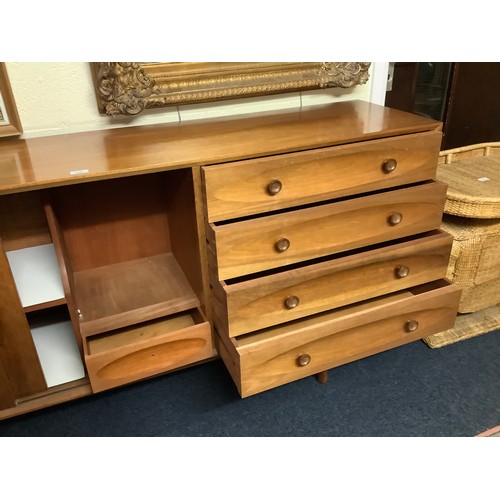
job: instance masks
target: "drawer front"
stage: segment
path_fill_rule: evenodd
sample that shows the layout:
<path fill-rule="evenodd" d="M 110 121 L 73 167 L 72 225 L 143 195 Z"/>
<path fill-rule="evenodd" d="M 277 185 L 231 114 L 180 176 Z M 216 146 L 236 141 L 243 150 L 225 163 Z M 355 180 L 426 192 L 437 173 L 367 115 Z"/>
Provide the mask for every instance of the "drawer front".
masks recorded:
<path fill-rule="evenodd" d="M 332 147 L 311 151 L 287 154 L 272 157 L 204 167 L 202 171 L 205 189 L 207 219 L 211 222 L 259 213 L 406 184 L 422 181 L 435 176 L 442 133 L 434 131 L 406 136 L 370 141 L 358 144 Z"/>
<path fill-rule="evenodd" d="M 247 396 L 374 354 L 405 344 L 452 327 L 455 320 L 460 294 L 459 287 L 444 281 L 420 287 L 420 292 L 402 292 L 366 303 L 351 306 L 255 334 L 244 337 L 240 340 L 232 339 L 222 339 L 223 347 L 220 351 L 243 397 Z"/>
<path fill-rule="evenodd" d="M 210 326 L 197 309 L 192 312 L 165 319 L 150 322 L 144 325 L 120 330 L 107 335 L 86 338 L 84 344 L 84 352 L 87 369 L 93 392 L 97 392 L 172 370 L 216 355 L 213 345 Z"/>
<path fill-rule="evenodd" d="M 446 184 L 434 181 L 420 185 L 347 200 L 234 223 L 218 225 L 213 223 L 207 225 L 207 236 L 211 252 L 214 256 L 218 279 L 223 280 L 295 263 L 361 247 L 436 229 L 440 226 L 446 190 Z"/>
<path fill-rule="evenodd" d="M 400 243 L 320 263 L 233 284 L 214 283 L 214 290 L 220 299 L 215 301 L 215 320 L 219 334 L 232 337 L 363 300 L 389 293 L 445 277 L 453 238 L 445 232 L 437 232 L 432 234 Z"/>

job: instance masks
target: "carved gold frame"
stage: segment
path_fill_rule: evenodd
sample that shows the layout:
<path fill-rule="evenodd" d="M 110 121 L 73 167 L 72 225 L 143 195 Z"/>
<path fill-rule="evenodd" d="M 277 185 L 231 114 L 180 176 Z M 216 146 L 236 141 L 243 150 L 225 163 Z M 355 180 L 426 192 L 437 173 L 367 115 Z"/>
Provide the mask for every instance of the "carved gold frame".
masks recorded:
<path fill-rule="evenodd" d="M 366 83 L 369 77 L 368 70 L 371 63 L 363 62 L 284 63 L 177 63 L 97 62 L 91 64 L 99 112 L 106 115 L 135 115 L 146 109 L 176 105 L 289 92 L 302 90 L 331 87 L 339 87 L 346 88 Z"/>

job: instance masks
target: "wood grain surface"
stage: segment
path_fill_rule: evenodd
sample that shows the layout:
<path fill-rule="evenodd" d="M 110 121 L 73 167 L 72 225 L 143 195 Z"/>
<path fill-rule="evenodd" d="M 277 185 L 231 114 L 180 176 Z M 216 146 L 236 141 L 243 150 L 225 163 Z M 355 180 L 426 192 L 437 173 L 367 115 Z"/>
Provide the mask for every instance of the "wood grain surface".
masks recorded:
<path fill-rule="evenodd" d="M 446 190 L 446 185 L 439 182 L 432 182 L 424 184 L 322 205 L 223 225 L 211 224 L 207 226 L 207 237 L 216 252 L 218 279 L 223 280 L 361 247 L 431 230 L 438 228 L 441 222 Z M 277 251 L 275 245 L 282 238 L 290 242 L 289 248 L 282 252 Z M 392 213 L 401 213 L 402 222 L 393 226 L 387 221 Z"/>
<path fill-rule="evenodd" d="M 43 391 L 47 388 L 44 376 L 29 327 L 5 253 L 0 242 L 0 364 L 3 368 L 4 376 L 9 382 L 10 389 L 6 390 L 6 394 L 18 398 Z M 8 396 L 3 395 L 2 400 L 9 400 Z"/>
<path fill-rule="evenodd" d="M 426 287 L 409 291 L 397 292 L 393 295 L 332 311 L 265 330 L 255 334 L 249 334 L 239 339 L 221 339 L 226 347 L 226 355 L 239 359 L 239 369 L 237 385 L 241 387 L 241 396 L 245 397 L 279 385 L 419 339 L 430 334 L 450 328 L 454 324 L 460 293 L 459 287 L 443 280 Z M 310 362 L 303 367 L 298 364 L 298 357 L 305 354 L 311 357 Z M 413 331 L 408 331 L 408 321 L 417 321 L 419 326 Z"/>
<path fill-rule="evenodd" d="M 453 238 L 444 232 L 437 232 L 432 234 L 389 245 L 364 252 L 357 252 L 347 256 L 289 270 L 270 274 L 259 278 L 238 281 L 232 284 L 213 282 L 214 293 L 219 295 L 220 309 L 217 314 L 218 319 L 217 326 L 219 333 L 232 337 L 341 306 L 389 293 L 445 277 Z M 287 308 L 287 297 L 297 297 L 298 305 L 292 308 Z M 397 274 L 402 268 L 408 275 L 401 277 Z"/>
<path fill-rule="evenodd" d="M 115 332 L 111 336 L 104 339 L 88 339 L 85 343 L 85 359 L 93 391 L 97 392 L 148 377 L 215 356 L 210 325 L 206 321 L 200 311 L 194 311 L 189 318 L 176 317 Z"/>
<path fill-rule="evenodd" d="M 355 194 L 426 180 L 435 177 L 441 136 L 440 132 L 434 131 L 321 149 L 206 167 L 202 169 L 205 185 L 207 218 L 210 222 L 233 218 Z M 384 170 L 385 163 L 391 159 L 397 162 L 394 170 Z M 279 193 L 270 192 L 272 182 L 279 182 Z"/>
<path fill-rule="evenodd" d="M 243 116 L 202 120 L 192 122 L 111 129 L 21 140 L 7 139 L 0 144 L 0 193 L 13 192 L 64 185 L 165 170 L 224 162 L 378 138 L 441 129 L 441 124 L 433 120 L 362 101 L 347 101 L 323 106 L 253 114 Z"/>

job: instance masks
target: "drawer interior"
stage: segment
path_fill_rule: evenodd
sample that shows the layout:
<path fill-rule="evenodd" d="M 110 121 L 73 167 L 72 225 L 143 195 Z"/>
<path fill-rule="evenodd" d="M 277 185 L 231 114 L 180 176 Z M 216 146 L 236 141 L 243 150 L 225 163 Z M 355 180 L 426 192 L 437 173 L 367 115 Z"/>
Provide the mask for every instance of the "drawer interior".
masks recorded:
<path fill-rule="evenodd" d="M 199 309 L 192 309 L 163 318 L 149 321 L 86 338 L 84 342 L 85 360 L 93 392 L 97 392 L 167 372 L 215 356 L 210 326 Z"/>
<path fill-rule="evenodd" d="M 458 287 L 452 284 L 446 279 L 442 279 L 412 287 L 408 289 L 392 293 L 379 297 L 363 301 L 356 304 L 337 308 L 333 310 L 311 316 L 305 319 L 294 320 L 281 325 L 260 330 L 231 339 L 236 348 L 241 347 L 249 346 L 256 343 L 271 340 L 276 340 L 283 336 L 291 335 L 295 334 L 297 327 L 306 328 L 315 326 L 328 321 L 334 321 L 343 317 L 360 315 L 379 308 L 390 305 L 395 305 L 399 301 L 403 301 L 428 294 L 431 295 L 442 290 L 458 291 Z"/>
<path fill-rule="evenodd" d="M 430 283 L 330 311 L 230 339 L 218 336 L 220 353 L 243 398 L 283 384 L 412 342 L 452 327 L 455 320 L 460 296 L 460 288 L 444 279 Z"/>
<path fill-rule="evenodd" d="M 212 278 L 214 318 L 219 334 L 233 337 L 268 327 L 391 293 L 445 277 L 453 238 L 443 231 L 437 230 L 367 248 L 312 260 L 251 275 L 228 279 L 220 282 Z"/>
<path fill-rule="evenodd" d="M 429 182 L 343 201 L 337 201 L 311 207 L 305 207 L 286 213 L 274 214 L 224 225 L 207 224 L 207 238 L 219 281 L 245 275 L 356 249 L 437 229 L 440 225 L 445 198 L 446 186 L 438 181 Z"/>
<path fill-rule="evenodd" d="M 86 355 L 91 356 L 127 347 L 136 346 L 141 343 L 152 341 L 163 337 L 173 332 L 176 332 L 204 323 L 206 320 L 198 309 L 193 309 L 162 318 L 156 319 L 129 327 L 122 328 L 117 330 L 86 338 Z"/>
<path fill-rule="evenodd" d="M 350 257 L 355 258 L 367 252 L 379 250 L 389 249 L 399 244 L 412 244 L 417 243 L 423 238 L 434 238 L 444 234 L 444 231 L 438 229 L 427 232 L 396 239 L 386 242 L 366 246 L 362 248 L 340 252 L 334 255 L 328 255 L 314 259 L 304 261 L 257 272 L 252 274 L 225 279 L 220 281 L 222 286 L 231 286 L 245 283 L 251 280 L 255 280 L 262 278 L 271 277 L 276 274 L 303 268 L 305 266 L 313 266 L 324 263 L 333 262 Z"/>
<path fill-rule="evenodd" d="M 372 190 L 368 193 L 360 193 L 347 196 L 338 197 L 334 199 L 328 199 L 316 202 L 302 204 L 298 207 L 290 207 L 273 210 L 269 210 L 264 213 L 258 213 L 235 218 L 229 218 L 225 220 L 219 220 L 210 223 L 213 228 L 218 228 L 237 223 L 248 221 L 263 219 L 271 216 L 285 214 L 293 213 L 298 210 L 324 206 L 334 203 L 340 203 L 352 200 L 361 199 L 371 196 L 394 192 L 400 189 L 404 189 L 418 186 L 431 185 L 436 184 L 436 180 L 426 180 L 419 182 L 409 183 L 403 186 L 398 186 L 376 190 Z"/>

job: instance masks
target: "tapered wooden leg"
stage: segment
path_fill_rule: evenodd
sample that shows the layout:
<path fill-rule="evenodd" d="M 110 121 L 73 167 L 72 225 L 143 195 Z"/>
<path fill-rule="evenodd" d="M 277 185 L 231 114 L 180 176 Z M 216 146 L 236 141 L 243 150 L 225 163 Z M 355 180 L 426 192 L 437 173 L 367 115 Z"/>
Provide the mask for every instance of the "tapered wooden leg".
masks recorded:
<path fill-rule="evenodd" d="M 316 376 L 315 374 L 316 379 L 319 383 L 323 384 L 328 382 L 328 370 L 317 373 Z"/>

